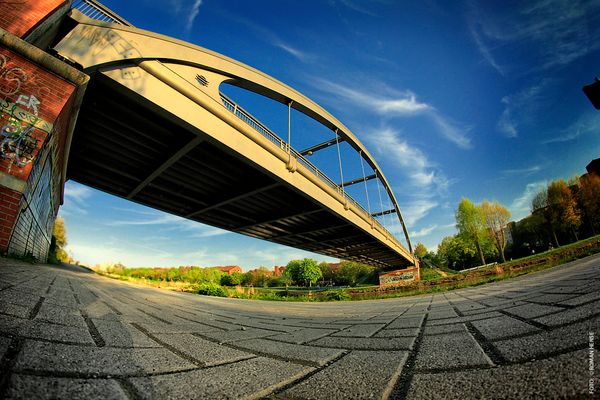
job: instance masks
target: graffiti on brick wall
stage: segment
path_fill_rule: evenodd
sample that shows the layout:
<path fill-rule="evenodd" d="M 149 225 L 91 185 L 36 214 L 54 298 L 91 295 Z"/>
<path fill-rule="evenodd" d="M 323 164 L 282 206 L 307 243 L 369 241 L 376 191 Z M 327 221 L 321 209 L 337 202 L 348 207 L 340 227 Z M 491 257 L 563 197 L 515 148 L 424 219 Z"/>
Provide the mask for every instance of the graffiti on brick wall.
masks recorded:
<path fill-rule="evenodd" d="M 399 284 L 411 282 L 415 280 L 416 276 L 413 271 L 407 271 L 405 272 L 392 273 L 384 274 L 380 275 L 380 284 L 385 285 Z"/>
<path fill-rule="evenodd" d="M 52 125 L 42 120 L 39 115 L 41 102 L 35 95 L 22 93 L 21 90 L 24 83 L 28 80 L 28 76 L 20 67 L 9 64 L 9 59 L 0 53 L 0 94 L 4 99 L 0 98 L 0 157 L 9 161 L 18 168 L 22 168 L 29 164 L 33 161 L 42 141 L 52 129 Z M 9 98 L 17 99 L 13 103 Z"/>

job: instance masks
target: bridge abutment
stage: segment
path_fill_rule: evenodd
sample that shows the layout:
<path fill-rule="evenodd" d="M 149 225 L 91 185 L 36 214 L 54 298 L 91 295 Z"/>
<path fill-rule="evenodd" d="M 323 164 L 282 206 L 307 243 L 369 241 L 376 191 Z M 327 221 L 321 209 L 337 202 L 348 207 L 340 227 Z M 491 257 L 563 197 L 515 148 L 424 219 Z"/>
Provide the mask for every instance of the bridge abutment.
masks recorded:
<path fill-rule="evenodd" d="M 43 51 L 70 5 L 69 1 L 45 0 L 30 0 L 17 3 L 0 3 L 0 253 L 22 256 L 32 256 L 41 261 L 46 261 L 54 223 L 59 206 L 63 200 L 66 166 L 72 131 L 77 114 L 89 77 Z"/>

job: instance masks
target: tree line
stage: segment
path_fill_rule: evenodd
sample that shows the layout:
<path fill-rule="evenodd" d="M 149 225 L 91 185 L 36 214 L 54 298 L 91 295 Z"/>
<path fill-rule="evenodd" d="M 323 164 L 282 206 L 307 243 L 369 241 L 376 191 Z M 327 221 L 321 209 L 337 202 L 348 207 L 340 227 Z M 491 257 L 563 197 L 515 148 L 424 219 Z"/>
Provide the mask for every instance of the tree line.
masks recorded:
<path fill-rule="evenodd" d="M 429 251 L 420 242 L 415 248 L 415 255 L 422 260 L 424 266 L 443 266 L 457 270 L 460 270 L 492 262 L 506 262 L 507 259 L 518 258 L 573 242 L 600 233 L 600 177 L 594 174 L 587 174 L 579 178 L 573 178 L 567 182 L 562 179 L 552 181 L 535 195 L 531 203 L 531 214 L 517 222 L 510 221 L 511 215 L 508 209 L 498 202 L 485 200 L 479 204 L 474 204 L 470 199 L 463 197 L 457 207 L 455 215 L 457 234 L 443 238 L 436 253 Z"/>
<path fill-rule="evenodd" d="M 310 287 L 318 284 L 322 286 L 329 285 L 341 285 L 354 286 L 363 281 L 371 283 L 377 283 L 378 275 L 374 268 L 366 265 L 351 261 L 342 261 L 335 270 L 331 264 L 324 262 L 318 263 L 315 259 L 306 258 L 301 260 L 292 260 L 287 264 L 283 274 L 276 276 L 272 270 L 262 267 L 243 273 L 237 272 L 227 273 L 215 268 L 203 268 L 196 266 L 182 266 L 175 268 L 129 268 L 120 263 L 97 266 L 93 268 L 101 272 L 128 278 L 144 279 L 167 282 L 186 282 L 192 284 L 205 284 L 225 286 L 281 287 L 288 286 Z"/>

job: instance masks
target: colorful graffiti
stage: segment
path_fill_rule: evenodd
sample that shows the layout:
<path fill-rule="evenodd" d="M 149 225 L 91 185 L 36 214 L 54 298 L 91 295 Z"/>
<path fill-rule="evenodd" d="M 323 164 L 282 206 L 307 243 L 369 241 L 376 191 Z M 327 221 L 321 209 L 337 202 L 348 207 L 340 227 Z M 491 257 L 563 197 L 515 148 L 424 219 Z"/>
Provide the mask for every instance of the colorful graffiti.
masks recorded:
<path fill-rule="evenodd" d="M 0 158 L 10 161 L 9 170 L 13 165 L 21 169 L 32 162 L 43 142 L 52 129 L 52 125 L 42 120 L 39 115 L 41 102 L 35 95 L 22 93 L 21 91 L 29 76 L 20 67 L 9 64 L 10 59 L 0 53 L 0 94 L 3 98 L 0 102 Z M 9 100 L 17 98 L 14 102 Z"/>
<path fill-rule="evenodd" d="M 417 276 L 414 270 L 398 270 L 400 271 L 395 271 L 383 274 L 380 274 L 379 278 L 380 282 L 380 285 L 392 285 L 403 284 L 415 281 Z"/>

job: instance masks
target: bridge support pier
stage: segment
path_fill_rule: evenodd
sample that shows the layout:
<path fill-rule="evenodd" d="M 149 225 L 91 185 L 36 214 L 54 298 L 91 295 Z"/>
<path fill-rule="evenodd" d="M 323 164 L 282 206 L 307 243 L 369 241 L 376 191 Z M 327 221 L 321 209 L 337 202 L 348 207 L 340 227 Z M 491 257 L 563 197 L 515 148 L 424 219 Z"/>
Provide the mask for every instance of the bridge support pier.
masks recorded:
<path fill-rule="evenodd" d="M 0 254 L 29 255 L 40 261 L 46 261 L 54 222 L 63 197 L 66 168 L 71 136 L 77 114 L 89 77 L 85 74 L 54 58 L 44 51 L 70 5 L 69 1 L 51 0 L 27 0 L 19 3 L 9 2 L 0 3 Z"/>

